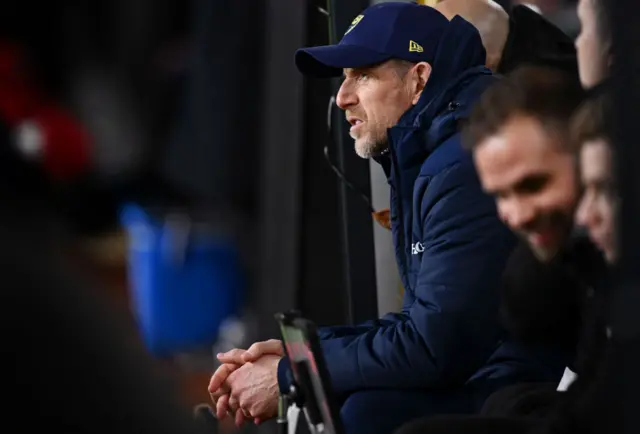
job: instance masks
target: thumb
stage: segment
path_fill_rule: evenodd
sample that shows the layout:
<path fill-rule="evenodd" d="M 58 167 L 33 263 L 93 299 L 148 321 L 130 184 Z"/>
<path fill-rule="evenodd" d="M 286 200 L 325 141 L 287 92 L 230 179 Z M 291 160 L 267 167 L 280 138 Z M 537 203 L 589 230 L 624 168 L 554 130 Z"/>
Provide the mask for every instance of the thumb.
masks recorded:
<path fill-rule="evenodd" d="M 213 375 L 211 379 L 207 390 L 211 393 L 215 393 L 224 383 L 231 373 L 235 371 L 239 366 L 231 364 L 222 364 L 216 371 Z"/>
<path fill-rule="evenodd" d="M 276 339 L 272 339 L 266 341 L 254 343 L 243 355 L 244 362 L 253 362 L 255 361 L 264 355 L 269 354 L 282 356 L 283 354 L 282 342 Z"/>

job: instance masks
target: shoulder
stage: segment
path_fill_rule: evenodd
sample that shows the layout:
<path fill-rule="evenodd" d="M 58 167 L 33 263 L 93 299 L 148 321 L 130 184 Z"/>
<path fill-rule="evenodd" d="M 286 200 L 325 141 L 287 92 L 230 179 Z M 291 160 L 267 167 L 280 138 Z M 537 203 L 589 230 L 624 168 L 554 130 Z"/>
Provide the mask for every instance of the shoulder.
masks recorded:
<path fill-rule="evenodd" d="M 462 147 L 460 133 L 456 133 L 446 140 L 439 146 L 426 158 L 421 167 L 419 178 L 428 178 L 430 182 L 446 179 L 450 181 L 455 181 L 460 178 L 476 177 L 476 173 L 472 158 L 470 153 Z"/>
<path fill-rule="evenodd" d="M 414 200 L 416 212 L 419 212 L 423 221 L 429 220 L 435 217 L 434 211 L 441 218 L 461 219 L 467 222 L 471 219 L 493 218 L 497 215 L 494 200 L 484 192 L 479 179 L 470 153 L 461 147 L 458 135 L 451 137 L 433 152 L 424 162 L 414 188 Z"/>

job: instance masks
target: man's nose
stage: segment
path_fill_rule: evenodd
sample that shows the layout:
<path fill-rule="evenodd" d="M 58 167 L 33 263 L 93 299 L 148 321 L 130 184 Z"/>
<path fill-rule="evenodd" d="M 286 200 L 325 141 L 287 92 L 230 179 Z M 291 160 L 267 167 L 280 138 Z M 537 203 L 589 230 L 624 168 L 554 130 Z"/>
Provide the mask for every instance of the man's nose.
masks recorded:
<path fill-rule="evenodd" d="M 348 108 L 352 107 L 357 104 L 357 98 L 355 93 L 352 88 L 351 84 L 346 80 L 345 80 L 340 87 L 337 94 L 336 98 L 336 102 L 337 106 L 343 110 L 347 110 Z"/>
<path fill-rule="evenodd" d="M 575 221 L 578 226 L 588 227 L 590 223 L 593 219 L 593 201 L 590 195 L 587 193 L 582 197 L 575 215 Z"/>
<path fill-rule="evenodd" d="M 533 207 L 521 201 L 515 200 L 511 200 L 501 205 L 500 215 L 503 221 L 511 228 L 519 230 L 525 229 L 534 220 L 535 212 Z"/>

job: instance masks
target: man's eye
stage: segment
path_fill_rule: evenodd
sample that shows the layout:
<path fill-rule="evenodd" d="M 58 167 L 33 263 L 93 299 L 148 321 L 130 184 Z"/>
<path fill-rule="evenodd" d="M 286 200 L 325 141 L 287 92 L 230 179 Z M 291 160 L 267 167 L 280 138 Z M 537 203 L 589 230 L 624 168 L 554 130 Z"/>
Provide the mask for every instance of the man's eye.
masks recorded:
<path fill-rule="evenodd" d="M 368 78 L 369 76 L 368 74 L 364 73 L 360 73 L 357 78 L 358 81 L 362 81 Z"/>
<path fill-rule="evenodd" d="M 613 198 L 616 194 L 616 190 L 613 181 L 604 181 L 597 183 L 594 187 L 595 192 L 598 196 L 602 196 L 608 198 Z"/>
<path fill-rule="evenodd" d="M 523 193 L 527 194 L 536 193 L 540 191 L 547 185 L 548 181 L 548 177 L 544 176 L 531 176 L 521 181 L 517 186 L 517 190 Z"/>
<path fill-rule="evenodd" d="M 491 192 L 489 195 L 495 200 L 497 201 L 504 200 L 508 197 L 508 193 L 505 191 L 494 191 L 496 192 Z"/>

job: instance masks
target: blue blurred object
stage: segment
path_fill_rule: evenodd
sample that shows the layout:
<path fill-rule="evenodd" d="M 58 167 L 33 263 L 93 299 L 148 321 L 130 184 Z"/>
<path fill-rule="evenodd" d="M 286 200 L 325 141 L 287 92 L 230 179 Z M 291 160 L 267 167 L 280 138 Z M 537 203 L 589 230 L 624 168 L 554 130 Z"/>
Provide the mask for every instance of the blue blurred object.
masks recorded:
<path fill-rule="evenodd" d="M 164 356 L 210 346 L 216 341 L 220 325 L 225 319 L 237 313 L 240 307 L 244 290 L 244 278 L 235 246 L 226 234 L 216 234 L 205 226 L 195 224 L 184 214 L 169 214 L 158 219 L 136 204 L 127 204 L 121 211 L 120 218 L 129 235 L 129 282 L 135 311 L 145 344 L 153 355 Z"/>

